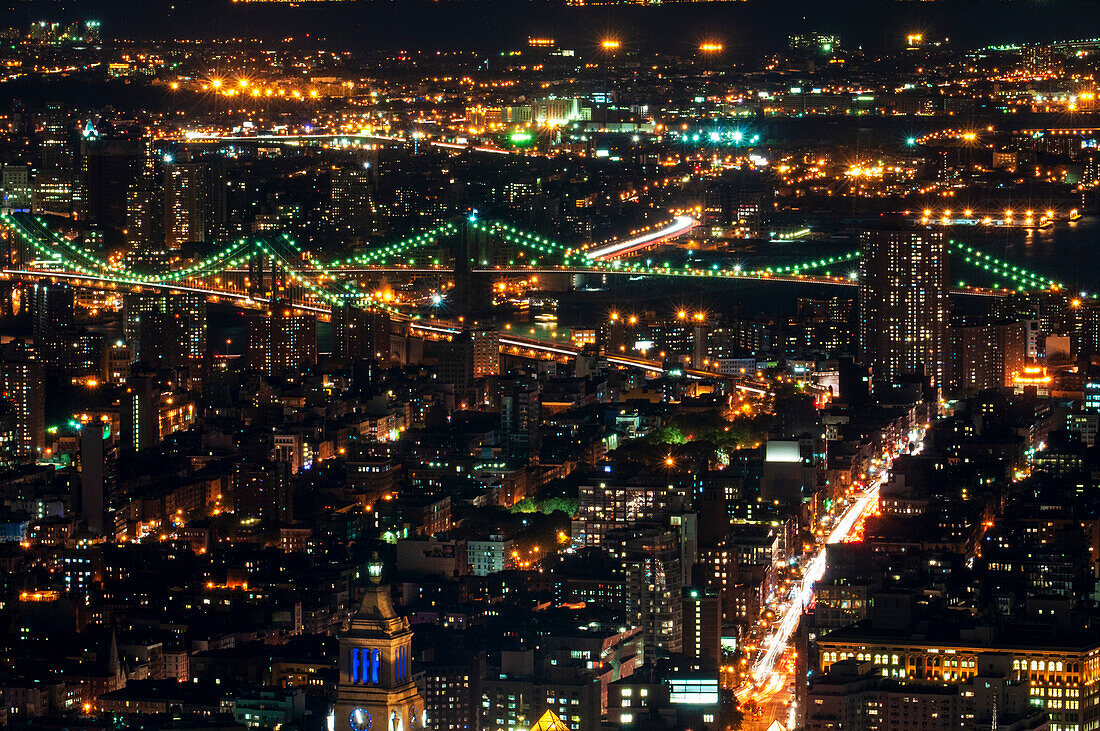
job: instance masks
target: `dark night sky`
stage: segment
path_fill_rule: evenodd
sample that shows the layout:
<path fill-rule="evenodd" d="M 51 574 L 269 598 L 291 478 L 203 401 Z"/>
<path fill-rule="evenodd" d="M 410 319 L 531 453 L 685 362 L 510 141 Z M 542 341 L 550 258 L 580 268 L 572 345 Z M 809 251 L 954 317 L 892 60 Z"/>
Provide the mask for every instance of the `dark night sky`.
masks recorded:
<path fill-rule="evenodd" d="M 520 45 L 529 34 L 549 35 L 580 49 L 610 30 L 621 36 L 627 44 L 648 50 L 693 49 L 702 38 L 720 38 L 730 52 L 749 54 L 782 46 L 788 33 L 809 30 L 839 33 L 846 47 L 862 45 L 870 50 L 898 45 L 908 31 L 921 31 L 965 46 L 1100 36 L 1100 0 L 943 0 L 936 2 L 885 0 L 750 0 L 746 2 L 672 3 L 661 7 L 565 8 L 558 4 L 517 0 L 454 0 L 446 3 L 409 0 L 304 4 L 296 8 L 274 4 L 233 4 L 228 0 L 64 0 L 52 2 L 2 0 L 0 7 L 11 5 L 17 23 L 26 23 L 34 19 L 72 19 L 96 17 L 104 21 L 105 33 L 129 37 L 248 37 L 321 36 L 337 45 L 358 48 L 471 48 L 491 50 Z"/>

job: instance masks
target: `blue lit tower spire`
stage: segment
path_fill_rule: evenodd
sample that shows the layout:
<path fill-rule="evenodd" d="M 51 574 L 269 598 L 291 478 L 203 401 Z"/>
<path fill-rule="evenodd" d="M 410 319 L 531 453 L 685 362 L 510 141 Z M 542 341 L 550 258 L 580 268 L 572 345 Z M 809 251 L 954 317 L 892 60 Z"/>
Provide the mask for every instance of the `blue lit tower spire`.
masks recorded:
<path fill-rule="evenodd" d="M 368 565 L 369 586 L 357 612 L 352 616 L 349 627 L 340 637 L 339 679 L 335 716 L 335 731 L 415 731 L 425 724 L 422 702 L 412 678 L 411 665 L 412 631 L 406 618 L 398 616 L 392 606 L 386 587 L 381 584 L 381 563 L 373 562 Z"/>

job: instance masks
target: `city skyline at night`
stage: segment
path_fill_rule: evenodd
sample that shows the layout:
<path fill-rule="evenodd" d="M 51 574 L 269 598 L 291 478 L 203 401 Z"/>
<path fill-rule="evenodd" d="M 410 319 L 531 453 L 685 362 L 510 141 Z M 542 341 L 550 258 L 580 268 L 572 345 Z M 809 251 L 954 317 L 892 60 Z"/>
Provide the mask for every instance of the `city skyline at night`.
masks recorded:
<path fill-rule="evenodd" d="M 99 0 L 87 3 L 11 3 L 0 22 L 0 621 L 0 726 L 15 729 L 276 729 L 306 731 L 1091 731 L 1100 713 L 1100 144 L 1100 27 L 1086 2 L 994 2 L 470 2 Z"/>

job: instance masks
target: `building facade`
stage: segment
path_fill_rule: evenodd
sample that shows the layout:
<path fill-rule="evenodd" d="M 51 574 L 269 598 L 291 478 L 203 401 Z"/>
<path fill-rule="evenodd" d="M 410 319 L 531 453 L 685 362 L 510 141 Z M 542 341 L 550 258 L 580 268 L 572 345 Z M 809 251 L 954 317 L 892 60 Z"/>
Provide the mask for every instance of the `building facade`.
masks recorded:
<path fill-rule="evenodd" d="M 859 326 L 861 350 L 864 360 L 873 368 L 876 389 L 887 389 L 901 378 L 908 376 L 918 377 L 929 386 L 939 387 L 944 384 L 947 356 L 947 322 L 948 304 L 946 243 L 942 232 L 920 228 L 904 230 L 876 230 L 864 234 L 861 247 L 859 281 Z"/>
<path fill-rule="evenodd" d="M 385 587 L 380 584 L 381 564 L 373 563 L 368 566 L 371 582 L 357 612 L 353 615 L 349 629 L 340 636 L 339 679 L 335 709 L 335 731 L 367 731 L 372 728 L 390 731 L 413 731 L 425 725 L 424 707 L 412 676 L 412 632 L 408 620 L 397 615 L 392 606 Z"/>

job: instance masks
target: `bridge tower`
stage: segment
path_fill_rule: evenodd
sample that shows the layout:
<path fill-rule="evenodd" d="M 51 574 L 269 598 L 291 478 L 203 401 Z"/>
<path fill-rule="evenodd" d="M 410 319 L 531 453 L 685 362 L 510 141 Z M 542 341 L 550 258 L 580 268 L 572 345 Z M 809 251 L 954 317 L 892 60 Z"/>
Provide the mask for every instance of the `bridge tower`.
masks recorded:
<path fill-rule="evenodd" d="M 255 297 L 269 297 L 286 296 L 287 290 L 287 274 L 285 266 L 273 258 L 259 251 L 254 251 L 249 255 L 248 266 L 248 295 Z"/>
<path fill-rule="evenodd" d="M 271 291 L 273 297 L 283 297 L 290 298 L 287 288 L 287 271 L 284 265 L 274 261 L 273 260 L 271 270 Z"/>
<path fill-rule="evenodd" d="M 264 288 L 265 276 L 265 255 L 255 250 L 250 253 L 248 263 L 248 294 L 251 296 L 265 296 L 266 293 Z"/>
<path fill-rule="evenodd" d="M 488 273 L 479 273 L 472 270 L 483 266 L 482 261 L 488 261 L 489 244 L 488 235 L 474 226 L 477 221 L 477 211 L 473 210 L 459 227 L 459 233 L 453 237 L 451 249 L 453 253 L 455 290 L 454 301 L 459 313 L 466 316 L 488 313 L 490 307 L 492 286 L 491 277 Z"/>

